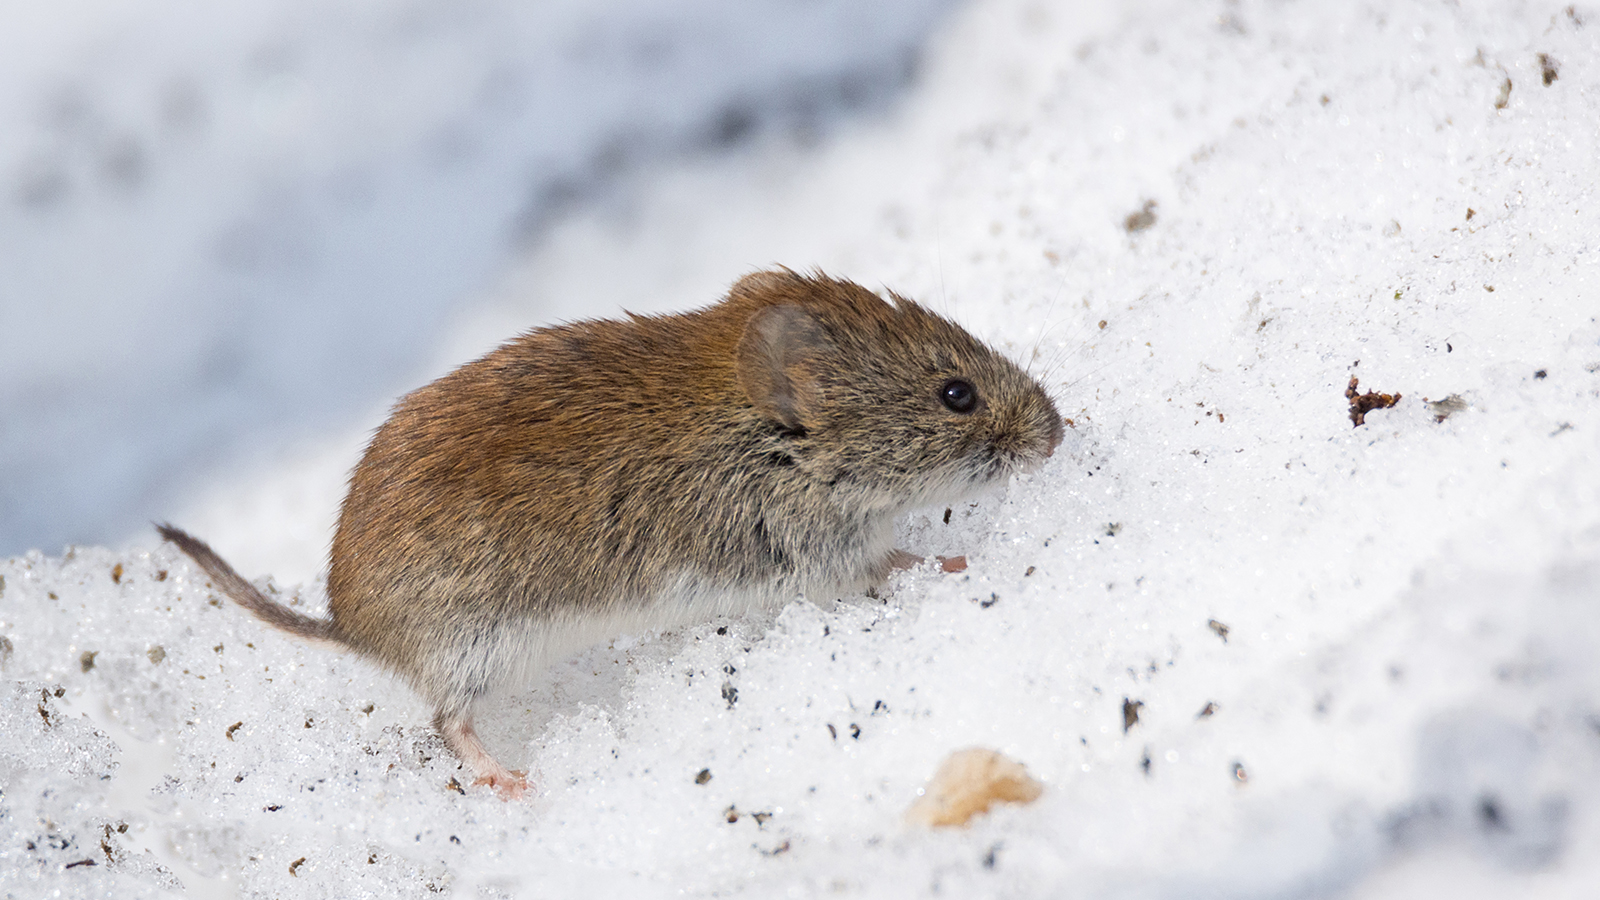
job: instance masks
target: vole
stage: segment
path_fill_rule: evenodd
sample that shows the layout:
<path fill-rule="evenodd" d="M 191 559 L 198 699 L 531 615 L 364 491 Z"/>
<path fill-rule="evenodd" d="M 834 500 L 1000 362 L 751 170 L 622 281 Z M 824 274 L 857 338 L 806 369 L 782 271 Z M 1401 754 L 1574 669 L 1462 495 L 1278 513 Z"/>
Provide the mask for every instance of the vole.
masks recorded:
<path fill-rule="evenodd" d="M 896 294 L 888 302 L 851 281 L 784 270 L 745 275 L 719 304 L 683 314 L 581 322 L 534 330 L 404 397 L 376 433 L 352 476 L 332 545 L 327 584 L 330 619 L 312 618 L 266 598 L 202 542 L 167 524 L 159 531 L 196 561 L 223 592 L 268 624 L 300 636 L 350 648 L 403 676 L 435 709 L 434 724 L 460 759 L 505 797 L 521 795 L 528 782 L 489 755 L 473 728 L 473 706 L 488 691 L 620 632 L 680 626 L 805 597 L 820 601 L 870 590 L 910 556 L 893 548 L 893 521 L 915 507 L 949 502 L 1043 462 L 1062 440 L 1062 419 L 1044 389 L 1022 369 L 946 318 Z"/>

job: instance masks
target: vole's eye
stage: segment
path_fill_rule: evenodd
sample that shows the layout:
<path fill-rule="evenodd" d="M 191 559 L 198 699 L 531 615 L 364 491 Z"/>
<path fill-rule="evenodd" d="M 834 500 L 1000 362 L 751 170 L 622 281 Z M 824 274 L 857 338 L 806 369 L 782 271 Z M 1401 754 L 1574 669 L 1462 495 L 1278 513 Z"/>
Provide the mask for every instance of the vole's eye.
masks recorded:
<path fill-rule="evenodd" d="M 959 379 L 952 379 L 944 384 L 940 392 L 940 399 L 944 406 L 956 413 L 965 414 L 973 412 L 977 405 L 978 399 L 978 394 L 976 390 L 969 382 Z"/>

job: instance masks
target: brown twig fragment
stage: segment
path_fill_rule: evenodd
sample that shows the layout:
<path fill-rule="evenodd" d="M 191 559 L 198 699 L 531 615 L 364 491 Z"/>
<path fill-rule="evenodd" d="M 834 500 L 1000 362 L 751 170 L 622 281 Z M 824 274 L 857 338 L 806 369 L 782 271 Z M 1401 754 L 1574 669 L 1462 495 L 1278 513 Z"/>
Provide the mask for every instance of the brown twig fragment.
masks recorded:
<path fill-rule="evenodd" d="M 1345 395 L 1350 400 L 1349 415 L 1354 427 L 1358 427 L 1364 424 L 1365 415 L 1369 410 L 1391 408 L 1403 398 L 1401 393 L 1383 394 L 1372 391 L 1362 394 L 1358 393 L 1359 379 L 1353 375 L 1349 382 Z"/>

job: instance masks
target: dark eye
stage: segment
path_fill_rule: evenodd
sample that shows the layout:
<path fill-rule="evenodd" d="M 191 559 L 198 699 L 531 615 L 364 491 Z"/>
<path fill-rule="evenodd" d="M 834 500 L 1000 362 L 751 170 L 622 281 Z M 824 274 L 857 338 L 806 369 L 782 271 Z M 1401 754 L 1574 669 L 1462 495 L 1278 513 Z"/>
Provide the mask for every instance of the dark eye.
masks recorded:
<path fill-rule="evenodd" d="M 978 400 L 978 394 L 975 388 L 966 380 L 954 379 L 945 383 L 940 392 L 940 399 L 944 406 L 954 412 L 961 414 L 969 414 L 976 408 Z"/>

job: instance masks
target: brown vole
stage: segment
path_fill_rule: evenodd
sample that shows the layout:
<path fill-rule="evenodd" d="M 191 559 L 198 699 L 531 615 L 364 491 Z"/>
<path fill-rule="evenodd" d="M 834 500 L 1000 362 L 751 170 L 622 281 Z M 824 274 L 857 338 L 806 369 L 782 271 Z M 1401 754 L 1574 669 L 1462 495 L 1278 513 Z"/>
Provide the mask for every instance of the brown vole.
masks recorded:
<path fill-rule="evenodd" d="M 630 630 L 673 627 L 808 596 L 818 601 L 860 592 L 880 583 L 905 554 L 892 547 L 894 519 L 914 507 L 950 501 L 1044 461 L 1061 441 L 1061 418 L 1043 389 L 1018 367 L 949 321 L 898 295 L 889 303 L 852 282 L 782 270 L 746 275 L 720 304 L 685 314 L 583 322 L 536 330 L 406 396 L 378 431 L 353 475 L 332 547 L 327 587 L 331 619 L 310 618 L 267 599 L 200 541 L 168 525 L 160 532 L 198 562 L 222 591 L 272 626 L 355 650 L 404 676 L 435 708 L 435 722 L 448 744 L 486 783 L 513 797 L 527 782 L 491 757 L 472 728 L 472 705 L 489 690 L 608 637 Z"/>

